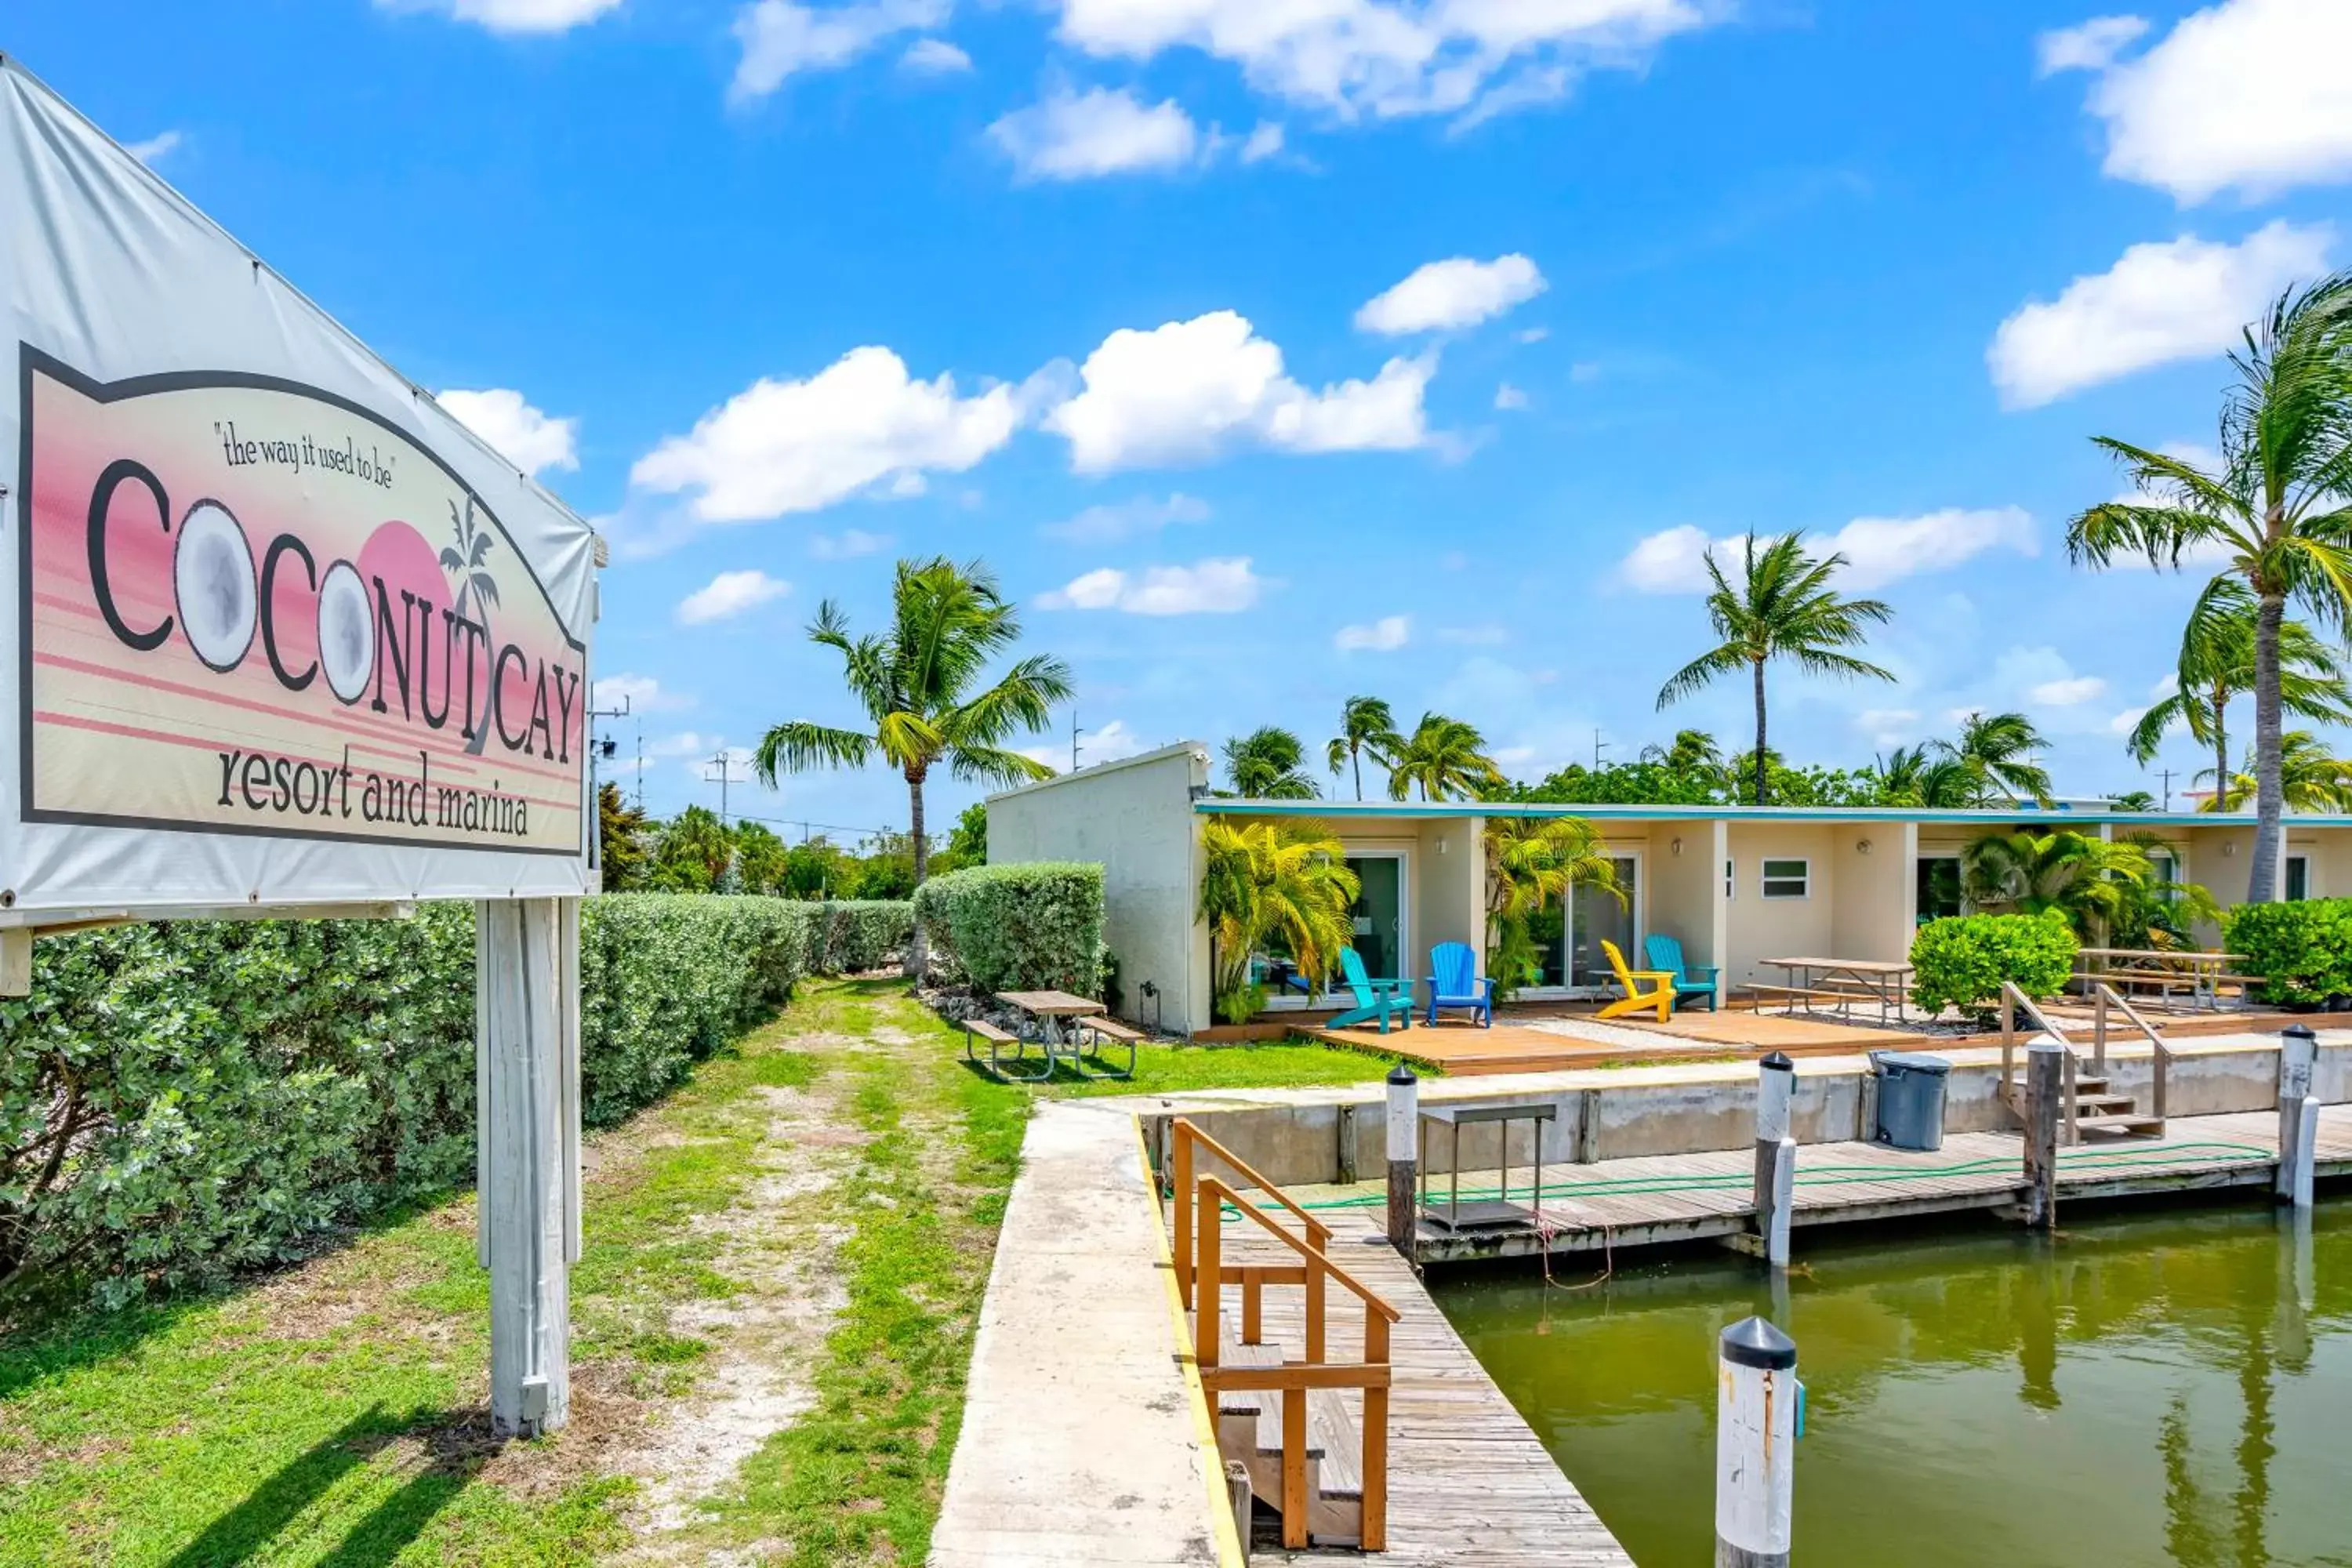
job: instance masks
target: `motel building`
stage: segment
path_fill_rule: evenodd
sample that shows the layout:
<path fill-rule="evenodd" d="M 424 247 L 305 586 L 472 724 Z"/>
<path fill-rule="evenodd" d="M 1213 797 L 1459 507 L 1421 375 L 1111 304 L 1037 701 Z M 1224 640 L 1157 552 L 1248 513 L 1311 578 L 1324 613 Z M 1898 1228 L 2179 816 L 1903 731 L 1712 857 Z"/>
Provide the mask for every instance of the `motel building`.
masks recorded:
<path fill-rule="evenodd" d="M 1371 976 L 1419 979 L 1435 945 L 1456 941 L 1485 955 L 1483 821 L 1489 816 L 1581 816 L 1601 835 L 1626 898 L 1580 889 L 1537 920 L 1542 982 L 1518 990 L 1518 1002 L 1590 1002 L 1617 994 L 1601 941 L 1612 941 L 1639 969 L 1643 939 L 1654 931 L 1678 938 L 1690 966 L 1718 965 L 1719 1005 L 1746 984 L 1784 982 L 1763 960 L 1791 955 L 1901 961 L 1923 921 L 1966 912 L 1958 876 L 1963 848 L 1981 837 L 2021 827 L 2159 835 L 2158 879 L 2203 884 L 2225 908 L 2243 900 L 2255 829 L 2252 814 L 2126 813 L 2084 803 L 2011 810 L 1642 805 L 1246 800 L 1212 795 L 1208 745 L 1189 741 L 989 797 L 988 840 L 992 864 L 1050 859 L 1101 863 L 1106 875 L 1106 942 L 1118 958 L 1121 1011 L 1139 1022 L 1186 1034 L 1212 1025 L 1210 933 L 1197 912 L 1202 873 L 1202 826 L 1213 817 L 1316 819 L 1332 830 L 1360 883 L 1353 942 Z M 2287 899 L 2352 896 L 2352 816 L 2290 816 L 2280 893 Z M 1344 1004 L 1273 958 L 1262 970 L 1270 1011 L 1326 1009 Z"/>

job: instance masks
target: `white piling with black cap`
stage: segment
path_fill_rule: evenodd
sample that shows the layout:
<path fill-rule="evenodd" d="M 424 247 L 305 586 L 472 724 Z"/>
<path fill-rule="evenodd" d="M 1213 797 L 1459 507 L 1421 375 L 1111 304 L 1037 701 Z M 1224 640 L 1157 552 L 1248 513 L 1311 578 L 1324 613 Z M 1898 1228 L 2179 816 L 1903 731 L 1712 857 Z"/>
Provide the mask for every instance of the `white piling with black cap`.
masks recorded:
<path fill-rule="evenodd" d="M 2313 1029 L 2298 1023 L 2281 1032 L 2278 1103 L 2278 1140 L 2280 1153 L 2274 1191 L 2278 1200 L 2302 1209 L 2313 1205 L 2319 1102 L 2313 1093 L 2317 1042 Z"/>
<path fill-rule="evenodd" d="M 1790 1223 L 1797 1146 L 1791 1133 L 1794 1079 L 1793 1062 L 1785 1053 L 1775 1050 L 1759 1062 L 1753 1194 L 1758 1229 L 1768 1262 L 1773 1268 L 1786 1268 L 1790 1260 Z"/>
<path fill-rule="evenodd" d="M 1419 1137 L 1418 1078 L 1409 1067 L 1400 1063 L 1387 1077 L 1386 1148 L 1388 1169 L 1387 1205 L 1387 1235 L 1392 1245 L 1410 1258 L 1414 1253 Z"/>
<path fill-rule="evenodd" d="M 1793 1340 L 1762 1318 L 1750 1317 L 1724 1330 L 1719 1340 L 1717 1450 L 1716 1504 L 1716 1568 L 1785 1568 L 1790 1562 L 1792 1528 L 1793 1468 L 1800 1394 Z"/>

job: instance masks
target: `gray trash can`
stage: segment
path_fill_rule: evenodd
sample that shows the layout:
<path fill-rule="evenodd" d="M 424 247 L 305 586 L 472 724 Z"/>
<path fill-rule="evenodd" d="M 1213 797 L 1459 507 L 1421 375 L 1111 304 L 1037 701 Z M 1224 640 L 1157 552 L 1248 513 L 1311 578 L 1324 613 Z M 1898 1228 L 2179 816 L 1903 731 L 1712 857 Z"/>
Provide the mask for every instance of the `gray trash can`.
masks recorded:
<path fill-rule="evenodd" d="M 1875 1073 L 1877 1095 L 1874 1141 L 1896 1149 L 1925 1152 L 1939 1151 L 1943 1140 L 1945 1096 L 1950 1063 L 1941 1057 L 1921 1053 L 1874 1051 L 1869 1055 Z"/>

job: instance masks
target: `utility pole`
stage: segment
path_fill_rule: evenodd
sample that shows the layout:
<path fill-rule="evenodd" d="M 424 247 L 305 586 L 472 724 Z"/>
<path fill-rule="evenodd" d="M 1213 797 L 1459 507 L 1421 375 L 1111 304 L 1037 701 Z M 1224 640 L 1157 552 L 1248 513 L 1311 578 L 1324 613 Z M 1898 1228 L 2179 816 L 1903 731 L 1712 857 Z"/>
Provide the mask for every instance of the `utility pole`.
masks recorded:
<path fill-rule="evenodd" d="M 720 819 L 723 826 L 728 820 L 729 786 L 731 781 L 732 758 L 722 746 L 710 761 L 710 764 L 719 770 L 716 779 L 706 770 L 705 782 L 716 782 L 720 784 L 721 792 Z"/>
<path fill-rule="evenodd" d="M 1594 754 L 1593 772 L 1598 773 L 1601 767 L 1601 754 L 1606 743 L 1601 738 L 1602 734 L 1601 729 L 1596 725 L 1594 731 Z"/>
<path fill-rule="evenodd" d="M 1074 773 L 1079 767 L 1079 738 L 1080 732 L 1076 710 L 1074 706 L 1071 714 L 1071 770 Z"/>
<path fill-rule="evenodd" d="M 600 795 L 600 788 L 596 776 L 596 763 L 599 758 L 611 755 L 614 748 L 610 742 L 600 747 L 596 742 L 593 727 L 595 720 L 632 716 L 632 699 L 625 694 L 618 708 L 606 710 L 591 707 L 585 715 L 591 725 L 590 742 L 591 795 L 593 799 Z"/>
<path fill-rule="evenodd" d="M 2163 800 L 2162 810 L 2168 814 L 2170 810 L 2171 787 L 2169 783 L 2173 771 L 2168 767 L 2160 770 L 2163 784 Z"/>

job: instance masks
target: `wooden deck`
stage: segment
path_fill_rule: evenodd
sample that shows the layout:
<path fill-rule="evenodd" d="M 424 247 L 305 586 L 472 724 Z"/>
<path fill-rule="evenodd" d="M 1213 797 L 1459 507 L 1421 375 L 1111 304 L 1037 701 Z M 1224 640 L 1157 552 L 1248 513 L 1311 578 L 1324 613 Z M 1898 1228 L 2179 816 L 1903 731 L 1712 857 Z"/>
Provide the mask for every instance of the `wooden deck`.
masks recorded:
<path fill-rule="evenodd" d="M 1592 1251 L 1746 1235 L 1753 1229 L 1751 1150 L 1546 1166 L 1541 1233 L 1532 1226 L 1463 1237 L 1425 1221 L 1420 1229 L 1423 1263 L 1538 1254 Z M 1936 1153 L 1906 1152 L 1866 1142 L 1812 1143 L 1800 1149 L 1791 1219 L 1795 1227 L 2006 1207 L 2016 1201 L 2021 1185 L 2022 1143 L 2014 1132 L 1948 1135 Z M 2164 1139 L 2097 1140 L 2061 1152 L 2060 1203 L 2241 1186 L 2268 1190 L 2278 1159 L 2274 1111 L 2172 1118 Z M 2322 1180 L 2352 1175 L 2352 1105 L 2330 1105 L 2322 1110 L 2316 1166 Z M 1376 1224 L 1385 1200 L 1382 1183 L 1360 1183 L 1350 1186 L 1297 1187 L 1292 1194 L 1310 1206 L 1352 1200 L 1367 1205 L 1324 1210 Z M 1465 1173 L 1464 1192 L 1491 1188 L 1493 1173 Z M 1512 1173 L 1513 1185 L 1524 1194 L 1534 1173 L 1524 1166 Z"/>
<path fill-rule="evenodd" d="M 1377 1554 L 1255 1547 L 1250 1563 L 1325 1564 L 1345 1559 L 1381 1568 L 1632 1568 L 1633 1562 L 1432 1301 L 1416 1273 L 1378 1234 L 1378 1219 L 1336 1219 L 1330 1256 L 1402 1314 L 1391 1331 L 1391 1394 L 1387 1551 Z M 1295 1352 L 1304 1342 L 1303 1290 L 1278 1288 L 1265 1292 L 1265 1337 Z M 1225 1264 L 1288 1264 L 1297 1256 L 1249 1226 L 1229 1226 L 1224 1230 Z M 1327 1342 L 1352 1357 L 1362 1342 L 1363 1310 L 1342 1291 L 1331 1294 Z M 1360 1420 L 1361 1394 L 1343 1394 L 1349 1427 Z M 1226 1322 L 1240 1322 L 1239 1287 L 1227 1288 Z"/>

